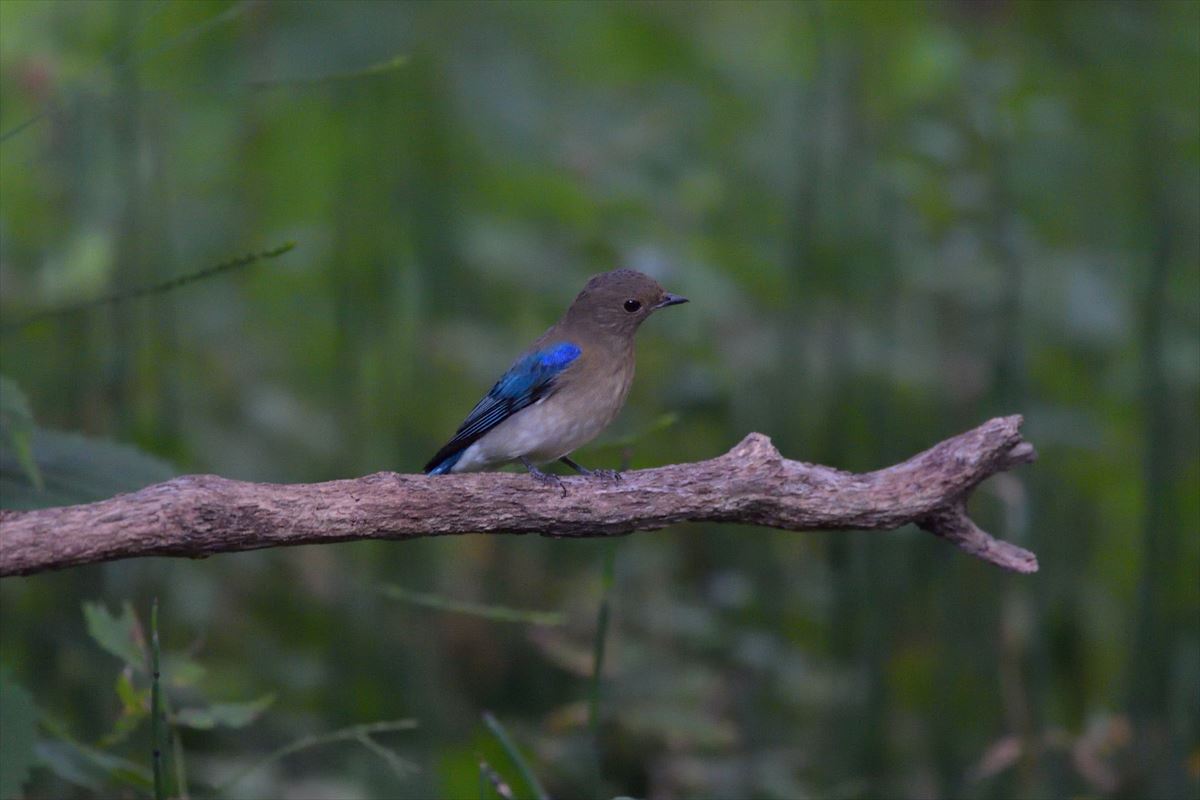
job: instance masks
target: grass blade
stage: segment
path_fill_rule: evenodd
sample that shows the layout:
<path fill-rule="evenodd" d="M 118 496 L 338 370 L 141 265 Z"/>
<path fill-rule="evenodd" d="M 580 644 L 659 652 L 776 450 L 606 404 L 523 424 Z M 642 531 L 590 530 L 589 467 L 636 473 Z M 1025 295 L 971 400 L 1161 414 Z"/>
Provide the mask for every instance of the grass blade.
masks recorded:
<path fill-rule="evenodd" d="M 560 626 L 566 623 L 566 615 L 559 612 L 527 611 L 496 605 L 478 604 L 453 600 L 436 595 L 412 591 L 392 584 L 380 585 L 380 591 L 388 597 L 415 605 L 438 610 L 469 615 L 501 622 L 522 623 L 543 626 Z"/>
<path fill-rule="evenodd" d="M 349 81 L 378 76 L 406 67 L 411 59 L 406 55 L 397 55 L 389 59 L 372 64 L 364 68 L 351 71 L 333 73 L 309 77 L 283 78 L 272 78 L 249 81 L 242 85 L 258 90 L 281 88 L 314 86 L 316 85 Z"/>
<path fill-rule="evenodd" d="M 153 776 L 155 800 L 165 800 L 166 796 L 162 763 L 162 749 L 161 726 L 162 711 L 160 677 L 160 650 L 158 626 L 158 600 L 156 596 L 152 602 L 151 619 L 151 647 L 152 663 L 151 686 L 151 714 L 153 750 Z"/>
<path fill-rule="evenodd" d="M 514 795 L 511 788 L 498 773 L 486 761 L 481 759 L 479 763 L 480 777 L 480 800 L 488 800 L 487 788 L 489 784 L 494 790 L 496 794 L 505 800 L 514 800 Z"/>
<path fill-rule="evenodd" d="M 179 800 L 189 800 L 190 796 L 181 738 L 177 728 L 171 728 L 172 758 L 175 774 L 176 794 Z"/>
<path fill-rule="evenodd" d="M 550 800 L 548 794 L 504 727 L 494 715 L 485 711 L 482 715 L 485 724 L 497 739 L 513 763 L 521 774 L 523 779 L 538 800 Z"/>
<path fill-rule="evenodd" d="M 91 300 L 38 311 L 14 322 L 0 326 L 0 331 L 11 332 L 46 319 L 108 305 L 113 305 L 148 296 L 167 292 L 222 273 L 247 266 L 261 260 L 276 258 L 292 250 L 296 246 L 294 242 L 287 242 L 272 249 L 246 254 L 191 273 L 179 276 L 154 284 L 134 288 Z"/>
<path fill-rule="evenodd" d="M 345 741 L 359 741 L 360 737 L 383 733 L 412 730 L 418 726 L 416 720 L 404 719 L 361 724 L 339 729 L 325 734 L 302 737 L 269 753 L 263 758 L 247 767 L 222 783 L 216 788 L 214 793 L 219 796 L 251 774 L 275 762 L 301 751 L 322 745 Z"/>
<path fill-rule="evenodd" d="M 614 580 L 617 541 L 608 542 L 604 555 L 601 579 L 601 588 L 602 594 L 598 614 L 593 649 L 593 666 L 589 696 L 589 725 L 594 757 L 594 795 L 599 798 L 602 778 L 602 750 L 601 745 L 599 715 L 602 675 L 610 613 L 610 595 Z"/>
<path fill-rule="evenodd" d="M 380 744 L 367 734 L 361 734 L 355 738 L 363 746 L 381 759 L 389 768 L 397 778 L 403 780 L 419 770 L 416 764 L 400 756 L 392 750 Z"/>

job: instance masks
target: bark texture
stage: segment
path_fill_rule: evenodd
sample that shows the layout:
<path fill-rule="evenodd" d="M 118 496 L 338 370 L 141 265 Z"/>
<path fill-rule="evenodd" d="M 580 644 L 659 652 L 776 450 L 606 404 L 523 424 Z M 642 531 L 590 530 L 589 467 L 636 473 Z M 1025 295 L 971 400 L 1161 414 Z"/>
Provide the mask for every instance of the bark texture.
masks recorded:
<path fill-rule="evenodd" d="M 434 476 L 382 472 L 356 479 L 289 485 L 240 482 L 211 475 L 185 476 L 92 504 L 17 512 L 0 512 L 0 576 L 26 575 L 94 562 L 146 556 L 205 557 L 218 553 L 283 546 L 375 538 L 394 539 L 465 533 L 534 533 L 554 537 L 615 536 L 687 522 L 732 522 L 796 531 L 826 529 L 890 530 L 912 523 L 997 566 L 1025 574 L 1038 570 L 1033 553 L 990 536 L 968 519 L 965 502 L 974 488 L 990 475 L 1036 459 L 1035 450 L 1020 435 L 1021 416 L 992 419 L 896 465 L 870 473 L 857 474 L 783 458 L 767 437 L 753 432 L 724 455 L 705 461 L 628 472 L 619 480 L 590 477 L 564 478 L 565 494 L 524 474 L 501 473 Z"/>

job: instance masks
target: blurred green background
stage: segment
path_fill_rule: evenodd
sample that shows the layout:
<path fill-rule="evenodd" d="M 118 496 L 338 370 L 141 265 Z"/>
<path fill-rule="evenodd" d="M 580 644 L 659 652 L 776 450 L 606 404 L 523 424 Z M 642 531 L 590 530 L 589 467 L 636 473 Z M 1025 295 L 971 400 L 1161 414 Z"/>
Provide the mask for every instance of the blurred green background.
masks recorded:
<path fill-rule="evenodd" d="M 494 3 L 4 2 L 0 7 L 0 353 L 8 427 L 1 485 L 5 507 L 81 502 L 189 471 L 280 483 L 419 469 L 515 355 L 558 316 L 589 275 L 621 265 L 641 269 L 693 302 L 651 321 L 640 334 L 638 378 L 624 414 L 580 459 L 591 466 L 644 466 L 716 456 L 752 430 L 769 434 L 786 456 L 859 471 L 884 466 L 997 414 L 1022 413 L 1041 460 L 981 486 L 971 510 L 985 528 L 1039 553 L 1038 575 L 1008 575 L 920 532 L 791 534 L 739 526 L 683 526 L 613 542 L 470 536 L 106 564 L 0 583 L 0 648 L 10 757 L 21 703 L 44 715 L 26 797 L 141 797 L 149 790 L 95 754 L 150 765 L 144 674 L 117 659 L 128 601 L 143 627 L 158 596 L 170 701 L 178 708 L 275 696 L 254 718 L 177 728 L 195 798 L 287 743 L 369 721 L 416 719 L 417 730 L 322 745 L 266 765 L 224 791 L 242 798 L 480 797 L 479 758 L 529 793 L 479 715 L 496 713 L 553 796 L 902 798 L 1197 797 L 1200 780 L 1200 6 L 1194 2 Z M 166 293 L 15 326 L 32 313 L 160 282 L 291 240 L 294 250 Z M 615 560 L 596 753 L 587 726 L 590 669 L 608 556 Z M 538 623 L 496 621 L 382 593 L 385 583 L 452 601 L 559 613 Z M 45 488 L 38 492 L 20 461 L 27 442 Z M 23 392 L 38 429 L 20 421 Z"/>

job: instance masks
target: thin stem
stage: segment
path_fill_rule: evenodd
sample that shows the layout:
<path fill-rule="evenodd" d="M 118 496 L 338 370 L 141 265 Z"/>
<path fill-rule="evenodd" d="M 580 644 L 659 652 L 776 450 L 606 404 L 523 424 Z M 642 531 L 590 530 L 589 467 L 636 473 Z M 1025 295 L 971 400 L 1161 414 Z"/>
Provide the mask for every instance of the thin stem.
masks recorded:
<path fill-rule="evenodd" d="M 155 800 L 165 800 L 166 796 L 162 766 L 161 708 L 160 665 L 160 649 L 158 627 L 158 598 L 155 597 L 152 604 L 151 621 L 151 634 L 152 652 L 151 713 L 153 748 L 153 775 Z"/>
<path fill-rule="evenodd" d="M 369 734 L 362 733 L 354 738 L 367 749 L 380 758 L 390 768 L 397 778 L 402 779 L 406 778 L 410 773 L 418 770 L 417 766 L 403 758 L 393 751 L 376 742 Z"/>
<path fill-rule="evenodd" d="M 388 59 L 357 70 L 307 77 L 283 78 L 270 78 L 247 81 L 244 86 L 257 90 L 318 85 L 324 83 L 335 83 L 382 75 L 407 66 L 410 60 L 407 55 L 397 55 Z"/>
<path fill-rule="evenodd" d="M 502 622 L 524 623 L 542 626 L 560 626 L 566 623 L 565 613 L 557 612 L 529 611 L 502 606 L 481 604 L 459 601 L 432 594 L 411 591 L 402 587 L 390 584 L 380 585 L 380 591 L 387 596 L 397 600 L 428 608 L 479 617 Z"/>
<path fill-rule="evenodd" d="M 160 710 L 161 718 L 166 724 L 167 732 L 171 740 L 172 754 L 172 763 L 175 781 L 175 795 L 182 800 L 188 800 L 190 795 L 182 739 L 179 728 L 175 722 L 175 714 L 168 692 L 162 691 L 160 695 Z"/>
<path fill-rule="evenodd" d="M 417 727 L 416 720 L 392 720 L 351 726 L 320 735 L 305 736 L 273 751 L 263 758 L 233 776 L 215 788 L 215 794 L 220 795 L 251 774 L 268 765 L 301 751 L 314 747 L 336 742 L 357 740 L 362 736 L 381 733 L 411 730 Z"/>
<path fill-rule="evenodd" d="M 495 716 L 485 710 L 482 715 L 485 724 L 495 736 L 521 774 L 525 782 L 538 800 L 549 800 L 549 796 L 530 766 L 504 727 Z"/>
<path fill-rule="evenodd" d="M 190 796 L 182 743 L 179 729 L 172 723 L 168 723 L 171 730 L 172 754 L 176 785 L 176 792 L 180 800 L 189 800 Z"/>
<path fill-rule="evenodd" d="M 163 293 L 227 271 L 251 265 L 260 260 L 275 258 L 288 252 L 296 247 L 294 242 L 287 242 L 272 249 L 243 255 L 191 273 L 168 279 L 159 283 L 137 287 L 99 298 L 35 312 L 23 319 L 0 326 L 0 331 L 13 331 L 45 319 L 78 312 L 105 305 L 114 305 L 147 296 Z"/>
<path fill-rule="evenodd" d="M 615 574 L 616 542 L 608 542 L 605 550 L 601 576 L 601 596 L 593 645 L 593 663 L 589 699 L 589 727 L 594 758 L 594 783 L 593 794 L 597 797 L 601 797 L 602 765 L 602 755 L 599 713 L 602 675 L 610 613 L 610 596 Z"/>
<path fill-rule="evenodd" d="M 489 783 L 497 795 L 506 800 L 514 800 L 514 795 L 511 788 L 498 773 L 486 761 L 481 759 L 479 763 L 480 777 L 480 792 L 481 800 L 485 800 L 487 796 L 486 787 Z"/>

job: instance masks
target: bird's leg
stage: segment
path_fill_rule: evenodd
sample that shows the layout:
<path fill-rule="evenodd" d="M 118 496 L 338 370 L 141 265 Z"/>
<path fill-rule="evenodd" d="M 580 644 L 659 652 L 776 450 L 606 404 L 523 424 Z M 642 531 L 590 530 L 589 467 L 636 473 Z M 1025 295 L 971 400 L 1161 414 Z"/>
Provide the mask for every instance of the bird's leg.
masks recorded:
<path fill-rule="evenodd" d="M 621 480 L 621 473 L 616 470 L 603 469 L 593 470 L 584 467 L 568 457 L 564 456 L 558 459 L 566 465 L 577 471 L 580 474 L 586 476 L 593 476 L 610 480 Z"/>
<path fill-rule="evenodd" d="M 561 479 L 556 475 L 544 472 L 539 469 L 530 461 L 524 457 L 520 457 L 520 461 L 527 469 L 532 477 L 540 483 L 557 486 L 561 491 L 564 498 L 567 494 L 567 490 Z"/>

